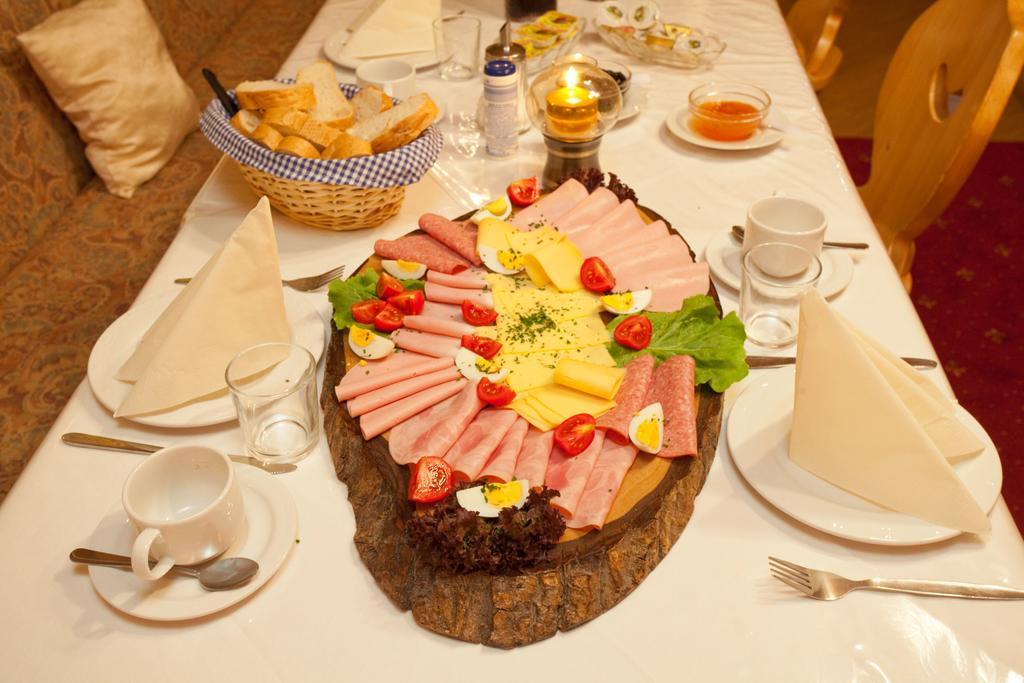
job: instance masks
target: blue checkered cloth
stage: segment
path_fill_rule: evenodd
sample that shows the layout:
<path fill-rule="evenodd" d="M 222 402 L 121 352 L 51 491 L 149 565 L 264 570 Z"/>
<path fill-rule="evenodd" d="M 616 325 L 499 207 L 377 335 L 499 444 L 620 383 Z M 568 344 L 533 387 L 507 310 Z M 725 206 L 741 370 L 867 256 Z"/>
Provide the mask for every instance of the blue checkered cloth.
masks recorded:
<path fill-rule="evenodd" d="M 240 164 L 248 165 L 283 179 L 372 188 L 385 188 L 410 185 L 420 180 L 435 163 L 443 146 L 443 136 L 436 126 L 432 125 L 414 141 L 394 150 L 378 154 L 342 159 L 309 159 L 273 152 L 244 136 L 230 124 L 230 118 L 220 101 L 214 97 L 200 116 L 200 128 L 213 145 Z M 340 84 L 342 91 L 350 100 L 360 88 L 347 84 Z M 279 79 L 286 83 L 295 82 L 290 79 Z"/>

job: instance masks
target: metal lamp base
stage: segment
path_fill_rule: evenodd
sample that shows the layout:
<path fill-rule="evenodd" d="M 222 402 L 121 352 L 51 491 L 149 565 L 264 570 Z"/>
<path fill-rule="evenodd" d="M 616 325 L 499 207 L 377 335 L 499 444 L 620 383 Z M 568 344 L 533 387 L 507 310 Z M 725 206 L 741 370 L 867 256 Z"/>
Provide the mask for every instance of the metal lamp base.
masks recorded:
<path fill-rule="evenodd" d="M 548 152 L 542 178 L 542 188 L 546 191 L 553 190 L 562 179 L 577 169 L 595 169 L 600 171 L 600 167 L 598 154 L 601 138 L 597 137 L 591 140 L 567 142 L 544 135 Z"/>

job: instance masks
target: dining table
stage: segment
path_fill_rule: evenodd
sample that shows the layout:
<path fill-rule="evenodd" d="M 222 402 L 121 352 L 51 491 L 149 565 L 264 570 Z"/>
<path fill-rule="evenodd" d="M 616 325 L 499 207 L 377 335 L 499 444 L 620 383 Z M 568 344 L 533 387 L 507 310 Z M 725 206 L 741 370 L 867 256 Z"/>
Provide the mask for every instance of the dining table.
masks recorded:
<path fill-rule="evenodd" d="M 795 520 L 755 492 L 734 463 L 725 436 L 733 404 L 748 386 L 780 370 L 758 369 L 726 392 L 722 438 L 688 524 L 665 558 L 623 602 L 588 623 L 528 646 L 503 650 L 442 637 L 420 627 L 379 590 L 353 545 L 355 518 L 324 438 L 293 472 L 275 477 L 294 499 L 299 529 L 288 557 L 265 585 L 242 602 L 208 616 L 170 623 L 133 618 L 109 606 L 94 590 L 86 569 L 69 561 L 69 551 L 89 543 L 101 519 L 120 508 L 122 485 L 142 456 L 72 447 L 60 442 L 65 432 L 85 432 L 162 445 L 198 443 L 237 453 L 243 447 L 238 422 L 186 429 L 155 428 L 116 418 L 95 399 L 87 379 L 79 385 L 0 508 L 0 540 L 5 568 L 0 573 L 0 678 L 11 681 L 76 680 L 414 681 L 469 680 L 708 681 L 1024 681 L 1024 609 L 1021 602 L 969 600 L 858 591 L 832 603 L 806 598 L 770 576 L 769 555 L 853 577 L 875 576 L 953 580 L 1024 588 L 1024 542 L 1001 496 L 990 511 L 991 533 L 910 546 L 872 544 L 840 538 Z M 870 248 L 855 256 L 853 279 L 831 301 L 833 308 L 899 355 L 936 358 L 934 349 L 857 193 L 775 0 L 660 0 L 662 17 L 715 33 L 727 46 L 712 65 L 695 71 L 643 62 L 614 51 L 593 31 L 598 2 L 560 0 L 558 9 L 587 19 L 577 51 L 629 65 L 638 112 L 606 133 L 600 146 L 600 164 L 635 190 L 640 203 L 666 218 L 686 239 L 699 260 L 710 242 L 745 220 L 746 208 L 758 198 L 779 194 L 804 198 L 822 207 L 828 218 L 828 239 L 867 242 Z M 438 103 L 445 146 L 432 170 L 408 190 L 400 212 L 379 227 L 338 233 L 306 227 L 274 212 L 282 277 L 315 274 L 344 263 L 350 275 L 372 252 L 374 240 L 408 233 L 425 211 L 455 217 L 502 194 L 510 180 L 540 174 L 545 158 L 544 140 L 535 129 L 520 134 L 518 153 L 507 159 L 488 158 L 476 119 L 482 80 L 442 81 L 433 67 L 418 71 L 418 86 Z M 713 151 L 678 139 L 665 124 L 695 86 L 711 81 L 742 81 L 768 90 L 784 137 L 777 145 L 749 151 Z M 180 230 L 138 297 L 137 303 L 178 291 L 174 279 L 196 273 L 258 201 L 231 159 L 222 158 L 183 217 Z M 323 57 L 323 42 L 359 17 L 366 0 L 327 0 L 277 75 L 292 78 L 298 68 Z M 482 45 L 495 42 L 503 17 L 503 3 L 480 0 L 443 0 L 443 11 L 480 17 Z M 322 290 L 303 294 L 323 316 L 325 338 L 330 331 L 330 303 Z M 736 291 L 717 283 L 724 311 L 737 309 Z M 941 367 L 924 372 L 952 396 Z M 355 83 L 353 70 L 337 66 L 338 81 Z"/>

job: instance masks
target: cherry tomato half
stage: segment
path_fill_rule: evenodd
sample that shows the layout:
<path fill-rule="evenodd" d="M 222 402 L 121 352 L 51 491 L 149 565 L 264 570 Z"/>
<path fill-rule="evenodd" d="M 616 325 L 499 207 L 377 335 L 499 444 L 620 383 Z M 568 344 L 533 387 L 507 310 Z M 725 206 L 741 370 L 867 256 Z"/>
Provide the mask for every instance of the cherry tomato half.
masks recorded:
<path fill-rule="evenodd" d="M 385 300 L 397 295 L 405 291 L 403 286 L 398 279 L 385 272 L 380 273 L 376 289 L 377 296 Z"/>
<path fill-rule="evenodd" d="M 375 317 L 373 321 L 374 326 L 378 331 L 389 332 L 399 329 L 403 326 L 403 316 L 400 310 L 388 302 Z"/>
<path fill-rule="evenodd" d="M 475 335 L 463 335 L 461 339 L 461 346 L 490 361 L 499 351 L 503 347 L 501 343 L 495 340 Z"/>
<path fill-rule="evenodd" d="M 461 303 L 462 314 L 465 321 L 470 324 L 476 326 L 483 326 L 493 324 L 498 316 L 497 311 L 478 304 L 471 300 L 467 299 Z"/>
<path fill-rule="evenodd" d="M 409 290 L 388 298 L 387 302 L 406 315 L 418 315 L 422 313 L 424 308 L 425 302 L 424 295 L 422 290 Z"/>
<path fill-rule="evenodd" d="M 424 456 L 411 466 L 409 484 L 407 495 L 409 500 L 418 503 L 433 503 L 444 499 L 454 489 L 455 483 L 450 465 L 442 458 L 434 456 Z"/>
<path fill-rule="evenodd" d="M 516 207 L 525 207 L 534 203 L 540 196 L 540 189 L 537 177 L 530 177 L 517 180 L 508 185 L 506 192 L 509 198 Z"/>
<path fill-rule="evenodd" d="M 555 428 L 554 441 L 567 456 L 576 456 L 583 452 L 593 441 L 596 429 L 596 420 L 591 414 L 581 413 L 568 418 Z"/>
<path fill-rule="evenodd" d="M 605 294 L 614 288 L 616 281 L 610 269 L 604 261 L 598 257 L 590 257 L 583 261 L 580 272 L 580 277 L 583 284 L 586 289 L 592 292 Z"/>
<path fill-rule="evenodd" d="M 493 382 L 484 376 L 479 382 L 476 389 L 478 398 L 485 403 L 498 407 L 505 406 L 512 402 L 516 397 L 516 392 L 506 384 Z"/>
<path fill-rule="evenodd" d="M 625 319 L 615 328 L 614 337 L 618 343 L 631 349 L 640 350 L 646 348 L 650 342 L 652 335 L 652 323 L 648 318 L 642 315 L 634 315 Z"/>
<path fill-rule="evenodd" d="M 356 321 L 365 324 L 372 324 L 378 313 L 386 306 L 386 302 L 375 298 L 371 298 L 352 304 L 351 308 L 352 316 Z"/>

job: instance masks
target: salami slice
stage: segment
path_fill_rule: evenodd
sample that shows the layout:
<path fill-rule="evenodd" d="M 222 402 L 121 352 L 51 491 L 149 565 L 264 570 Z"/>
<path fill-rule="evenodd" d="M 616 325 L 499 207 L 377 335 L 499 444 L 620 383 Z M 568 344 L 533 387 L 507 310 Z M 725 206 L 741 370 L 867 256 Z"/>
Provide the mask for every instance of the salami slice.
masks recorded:
<path fill-rule="evenodd" d="M 479 257 L 476 250 L 477 242 L 477 226 L 469 221 L 452 221 L 442 216 L 430 213 L 426 213 L 421 216 L 418 222 L 419 226 L 422 230 L 442 244 L 454 251 L 475 265 L 481 266 L 482 262 Z"/>
<path fill-rule="evenodd" d="M 656 370 L 645 400 L 644 405 L 661 402 L 664 415 L 664 438 L 662 450 L 656 455 L 664 457 L 696 456 L 697 450 L 694 373 L 695 365 L 694 358 L 679 354 L 664 361 Z"/>
<path fill-rule="evenodd" d="M 630 421 L 637 412 L 651 401 L 646 401 L 654 372 L 655 360 L 653 356 L 646 354 L 637 357 L 626 365 L 626 374 L 618 391 L 615 396 L 616 407 L 596 420 L 598 428 L 606 431 L 606 437 L 615 443 L 622 444 L 629 444 L 628 428 Z"/>
<path fill-rule="evenodd" d="M 469 267 L 470 263 L 458 254 L 428 235 L 408 235 L 395 240 L 376 240 L 374 247 L 375 253 L 382 258 L 407 260 L 425 264 L 429 270 L 436 270 L 448 274 L 453 274 Z"/>

